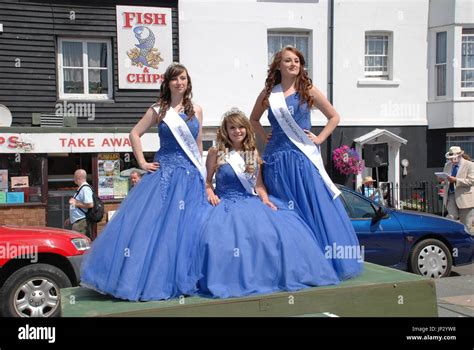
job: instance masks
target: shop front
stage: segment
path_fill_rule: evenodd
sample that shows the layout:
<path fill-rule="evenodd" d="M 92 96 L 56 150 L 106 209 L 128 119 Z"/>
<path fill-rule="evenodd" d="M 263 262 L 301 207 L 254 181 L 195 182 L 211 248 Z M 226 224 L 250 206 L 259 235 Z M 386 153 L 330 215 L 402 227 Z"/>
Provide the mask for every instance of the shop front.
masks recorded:
<path fill-rule="evenodd" d="M 128 137 L 129 129 L 120 130 L 108 128 L 100 128 L 93 130 L 82 128 L 73 132 L 69 128 L 64 132 L 51 132 L 30 128 L 26 133 L 24 128 L 19 132 L 12 132 L 12 127 L 1 131 L 0 144 L 0 224 L 27 225 L 57 227 L 64 228 L 64 222 L 69 216 L 69 198 L 74 195 L 77 187 L 72 179 L 76 169 L 84 169 L 87 173 L 87 180 L 105 203 L 105 214 L 103 220 L 97 226 L 97 232 L 101 231 L 108 219 L 108 212 L 115 210 L 127 195 L 131 187 L 129 176 L 130 170 L 138 167 Z M 151 162 L 159 146 L 159 140 L 156 133 L 149 133 L 142 136 L 142 141 L 145 158 Z"/>

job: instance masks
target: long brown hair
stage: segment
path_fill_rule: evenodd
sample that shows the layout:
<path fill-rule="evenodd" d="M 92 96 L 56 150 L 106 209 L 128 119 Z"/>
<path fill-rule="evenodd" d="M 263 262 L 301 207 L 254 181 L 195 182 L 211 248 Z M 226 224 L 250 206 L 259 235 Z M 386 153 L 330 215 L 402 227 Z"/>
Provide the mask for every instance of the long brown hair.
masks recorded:
<path fill-rule="evenodd" d="M 192 87 L 191 78 L 185 66 L 179 63 L 172 63 L 167 69 L 164 74 L 164 78 L 160 88 L 160 95 L 157 101 L 160 107 L 160 111 L 158 116 L 161 121 L 170 107 L 171 101 L 171 91 L 169 87 L 170 81 L 184 72 L 186 72 L 188 84 L 183 97 L 183 105 L 185 114 L 187 115 L 189 121 L 194 115 L 194 110 L 192 102 Z"/>
<path fill-rule="evenodd" d="M 245 172 L 254 173 L 256 170 L 256 165 L 261 163 L 258 154 L 256 146 L 256 137 L 252 126 L 249 120 L 243 112 L 235 108 L 233 108 L 225 113 L 220 126 L 217 130 L 217 138 L 216 142 L 217 154 L 217 167 L 225 163 L 225 157 L 233 146 L 227 131 L 227 127 L 230 123 L 240 127 L 244 127 L 246 130 L 246 135 L 243 144 L 244 157 L 246 165 Z"/>
<path fill-rule="evenodd" d="M 263 100 L 263 105 L 266 109 L 269 105 L 269 100 L 268 100 L 274 86 L 281 83 L 281 74 L 279 67 L 283 57 L 283 52 L 289 51 L 296 55 L 299 59 L 300 63 L 300 69 L 295 81 L 295 88 L 301 97 L 300 104 L 306 102 L 309 108 L 313 107 L 315 104 L 314 98 L 309 94 L 309 90 L 312 86 L 312 81 L 309 77 L 307 72 L 304 70 L 305 64 L 305 60 L 303 54 L 297 49 L 287 45 L 274 55 L 273 61 L 272 61 L 267 72 L 267 77 L 265 83 L 265 96 Z"/>

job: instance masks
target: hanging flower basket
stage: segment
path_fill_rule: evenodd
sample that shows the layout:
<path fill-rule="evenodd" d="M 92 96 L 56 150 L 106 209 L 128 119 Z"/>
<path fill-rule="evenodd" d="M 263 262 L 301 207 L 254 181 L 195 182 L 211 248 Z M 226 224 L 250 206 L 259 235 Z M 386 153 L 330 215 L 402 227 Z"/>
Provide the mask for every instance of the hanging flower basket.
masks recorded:
<path fill-rule="evenodd" d="M 333 150 L 333 160 L 335 168 L 343 175 L 348 175 L 352 174 L 356 175 L 361 174 L 364 166 L 364 163 L 360 156 L 354 148 L 350 148 L 347 144 Z"/>

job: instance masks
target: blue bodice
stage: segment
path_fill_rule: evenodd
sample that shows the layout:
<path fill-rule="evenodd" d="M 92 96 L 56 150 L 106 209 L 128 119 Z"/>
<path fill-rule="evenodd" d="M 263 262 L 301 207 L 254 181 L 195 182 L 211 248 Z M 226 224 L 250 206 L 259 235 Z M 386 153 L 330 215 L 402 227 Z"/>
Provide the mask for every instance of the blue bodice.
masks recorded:
<path fill-rule="evenodd" d="M 264 160 L 266 155 L 269 155 L 276 152 L 281 151 L 299 150 L 286 135 L 280 126 L 270 107 L 268 110 L 268 118 L 272 127 L 272 136 L 265 149 Z M 311 112 L 306 103 L 300 104 L 300 96 L 298 93 L 294 93 L 285 98 L 289 111 L 299 126 L 303 129 L 311 130 Z"/>
<path fill-rule="evenodd" d="M 224 198 L 227 199 L 236 200 L 250 197 L 254 197 L 247 192 L 232 168 L 228 163 L 226 163 L 218 167 L 216 174 L 216 187 L 215 192 L 218 197 L 222 199 Z"/>
<path fill-rule="evenodd" d="M 154 160 L 159 162 L 162 168 L 173 168 L 177 166 L 191 167 L 195 169 L 194 165 L 176 140 L 170 129 L 166 123 L 162 121 L 158 127 L 158 132 L 160 140 L 160 149 L 156 152 Z M 196 116 L 195 116 L 186 122 L 194 138 L 197 139 L 199 131 L 199 122 Z M 185 120 L 189 119 L 187 115 L 183 113 L 178 114 Z"/>
<path fill-rule="evenodd" d="M 161 179 L 161 195 L 164 200 L 168 194 L 168 188 L 177 168 L 185 169 L 185 172 L 191 181 L 191 178 L 200 177 L 199 171 L 194 164 L 183 150 L 175 138 L 167 124 L 165 122 L 161 122 L 158 127 L 158 132 L 160 139 L 160 148 L 156 153 L 153 161 L 160 162 L 160 167 L 156 173 Z M 199 131 L 199 121 L 195 116 L 186 122 L 194 138 L 197 138 Z M 183 113 L 178 114 L 185 120 L 189 118 Z"/>

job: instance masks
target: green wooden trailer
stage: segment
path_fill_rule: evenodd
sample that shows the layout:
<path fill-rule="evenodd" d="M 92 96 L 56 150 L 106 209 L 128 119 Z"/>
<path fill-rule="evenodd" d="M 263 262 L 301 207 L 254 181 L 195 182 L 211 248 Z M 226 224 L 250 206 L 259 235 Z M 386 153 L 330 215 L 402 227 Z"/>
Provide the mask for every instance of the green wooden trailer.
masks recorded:
<path fill-rule="evenodd" d="M 241 317 L 262 316 L 341 317 L 437 317 L 436 293 L 434 280 L 405 272 L 365 262 L 363 274 L 357 278 L 346 281 L 337 286 L 316 287 L 293 292 L 283 292 L 239 298 L 215 299 L 196 297 L 189 297 L 163 301 L 137 302 L 124 301 L 81 287 L 61 289 L 62 317 L 69 317 L 181 317 L 185 316 L 194 317 Z"/>

